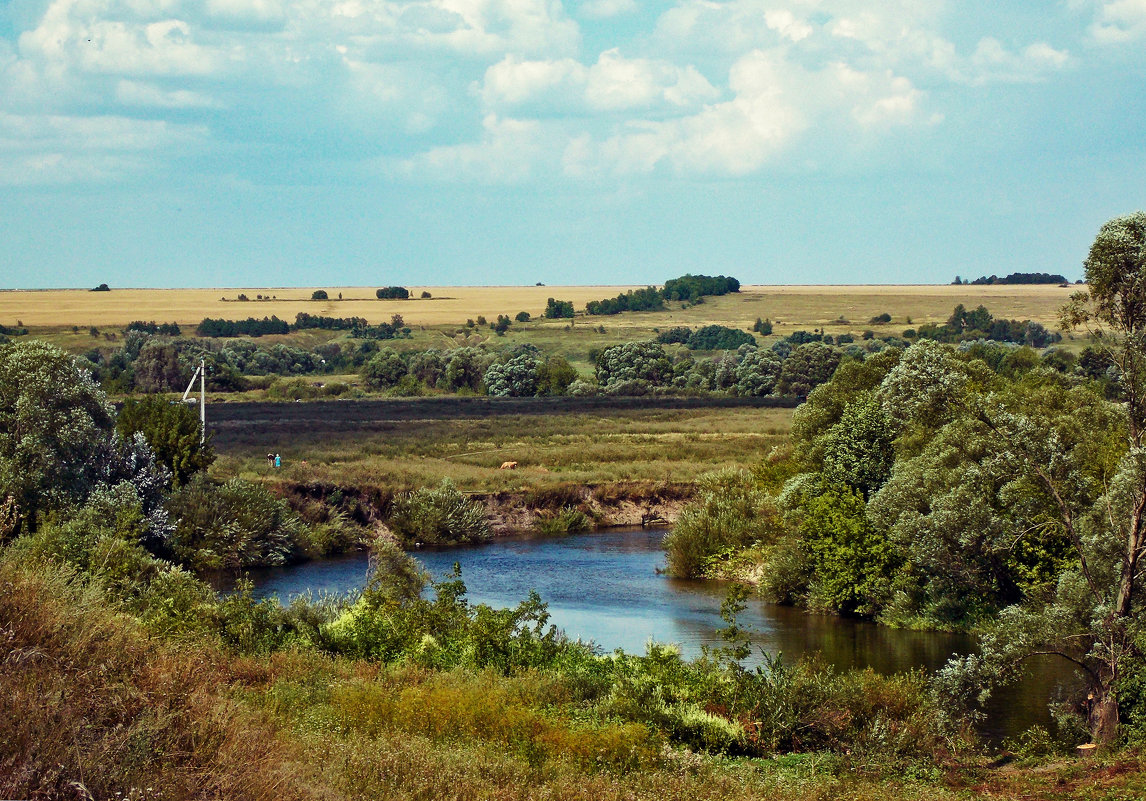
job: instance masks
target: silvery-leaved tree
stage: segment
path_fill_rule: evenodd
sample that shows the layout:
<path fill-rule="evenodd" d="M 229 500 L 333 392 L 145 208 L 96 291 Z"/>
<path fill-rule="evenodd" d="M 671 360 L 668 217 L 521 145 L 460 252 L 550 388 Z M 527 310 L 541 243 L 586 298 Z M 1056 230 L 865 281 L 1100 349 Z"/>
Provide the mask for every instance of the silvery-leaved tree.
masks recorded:
<path fill-rule="evenodd" d="M 1071 660 L 1085 676 L 1089 686 L 1086 709 L 1090 733 L 1096 742 L 1110 743 L 1117 739 L 1122 722 L 1146 723 L 1146 698 L 1139 698 L 1138 688 L 1146 672 L 1146 636 L 1142 622 L 1143 558 L 1146 547 L 1146 350 L 1146 213 L 1140 212 L 1110 220 L 1100 230 L 1085 262 L 1088 290 L 1075 294 L 1061 312 L 1064 329 L 1085 329 L 1115 367 L 1117 397 L 1106 420 L 1083 437 L 1063 438 L 1067 417 L 1060 415 L 1061 425 L 1047 425 L 1043 408 L 982 403 L 974 414 L 1000 449 L 1014 458 L 1014 470 L 1025 475 L 1042 497 L 1043 525 L 1055 528 L 1070 541 L 1074 557 L 1051 591 L 1005 609 L 982 640 L 981 654 L 953 661 L 939 676 L 939 686 L 966 699 L 1017 673 L 1024 660 L 1035 654 L 1052 654 Z M 1094 447 L 1113 432 L 1123 440 L 1101 454 Z M 1095 469 L 1104 460 L 1108 468 Z"/>

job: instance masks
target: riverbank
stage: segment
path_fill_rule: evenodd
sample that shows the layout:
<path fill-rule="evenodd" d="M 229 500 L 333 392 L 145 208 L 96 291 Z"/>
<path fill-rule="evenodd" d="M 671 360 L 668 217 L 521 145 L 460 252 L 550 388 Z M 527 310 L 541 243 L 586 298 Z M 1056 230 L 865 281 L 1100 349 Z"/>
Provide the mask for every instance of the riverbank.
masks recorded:
<path fill-rule="evenodd" d="M 594 528 L 649 526 L 672 526 L 684 506 L 693 496 L 695 488 L 691 483 L 662 482 L 619 482 L 595 485 L 560 484 L 528 491 L 467 492 L 470 499 L 484 505 L 489 532 L 495 537 L 538 532 L 543 526 L 543 521 L 569 508 L 581 512 Z M 287 501 L 307 522 L 323 522 L 335 514 L 341 514 L 363 527 L 370 528 L 387 520 L 398 492 L 388 487 L 295 482 L 288 479 L 268 483 L 272 490 Z"/>

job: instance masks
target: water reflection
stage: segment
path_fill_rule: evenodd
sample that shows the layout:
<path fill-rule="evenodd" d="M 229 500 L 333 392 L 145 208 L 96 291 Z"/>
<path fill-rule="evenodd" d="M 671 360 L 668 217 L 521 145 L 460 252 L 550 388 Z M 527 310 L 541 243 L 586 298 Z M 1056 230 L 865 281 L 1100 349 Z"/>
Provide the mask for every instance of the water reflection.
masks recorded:
<path fill-rule="evenodd" d="M 657 571 L 664 568 L 663 531 L 636 530 L 544 539 L 506 539 L 485 546 L 419 551 L 415 555 L 435 577 L 444 576 L 459 562 L 470 602 L 502 607 L 514 605 L 535 589 L 548 605 L 552 623 L 571 637 L 591 641 L 607 652 L 619 648 L 640 654 L 649 640 L 677 643 L 686 657 L 699 656 L 702 645 L 721 645 L 719 611 L 727 588 L 718 582 L 672 580 Z M 966 635 L 898 630 L 860 621 L 843 620 L 750 600 L 739 621 L 756 647 L 794 659 L 817 652 L 825 662 L 841 669 L 867 667 L 885 673 L 915 669 L 937 670 L 953 654 L 970 653 L 975 643 Z M 356 555 L 252 574 L 258 596 L 276 595 L 284 600 L 299 593 L 347 593 L 364 584 L 367 562 L 365 555 Z M 993 738 L 1010 735 L 1036 722 L 1049 723 L 1046 705 L 1056 685 L 1072 677 L 1066 666 L 1047 660 L 1033 664 L 1024 682 L 995 700 L 986 733 Z"/>

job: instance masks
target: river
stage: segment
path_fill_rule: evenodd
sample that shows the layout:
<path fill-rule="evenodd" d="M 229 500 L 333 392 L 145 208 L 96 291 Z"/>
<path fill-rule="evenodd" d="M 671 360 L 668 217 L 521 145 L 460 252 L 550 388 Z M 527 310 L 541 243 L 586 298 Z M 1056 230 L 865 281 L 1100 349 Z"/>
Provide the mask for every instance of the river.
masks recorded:
<path fill-rule="evenodd" d="M 661 530 L 611 530 L 557 538 L 501 538 L 487 545 L 419 551 L 414 554 L 436 578 L 443 576 L 459 563 L 470 601 L 498 607 L 514 606 L 534 588 L 547 604 L 553 623 L 570 637 L 591 641 L 606 651 L 618 648 L 642 654 L 648 641 L 677 643 L 686 657 L 698 656 L 702 645 L 721 645 L 719 611 L 728 587 L 720 582 L 672 579 L 658 572 L 664 565 Z M 840 669 L 869 667 L 883 674 L 919 668 L 935 671 L 953 654 L 970 653 L 975 643 L 967 635 L 899 630 L 865 622 L 814 614 L 750 599 L 739 620 L 755 647 L 793 659 L 819 651 L 824 661 Z M 1047 659 L 1030 664 L 1025 680 L 995 697 L 982 732 L 993 741 L 1012 735 L 1035 723 L 1049 725 L 1047 705 L 1061 684 L 1076 680 L 1066 664 Z M 287 598 L 302 593 L 348 593 L 363 587 L 368 559 L 363 553 L 295 566 L 251 572 L 256 596 Z"/>

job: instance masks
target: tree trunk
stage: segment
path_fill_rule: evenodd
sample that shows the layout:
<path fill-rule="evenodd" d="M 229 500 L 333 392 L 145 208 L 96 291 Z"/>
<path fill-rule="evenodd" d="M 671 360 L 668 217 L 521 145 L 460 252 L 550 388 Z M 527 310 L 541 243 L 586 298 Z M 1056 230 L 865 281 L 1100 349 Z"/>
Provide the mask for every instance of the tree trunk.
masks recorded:
<path fill-rule="evenodd" d="M 1112 744 L 1118 736 L 1119 720 L 1119 708 L 1117 699 L 1112 694 L 1105 694 L 1092 701 L 1088 717 L 1088 724 L 1093 742 L 1100 744 Z"/>

